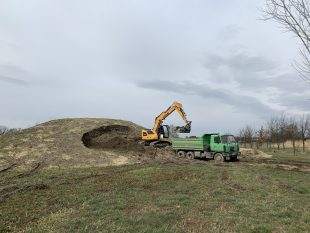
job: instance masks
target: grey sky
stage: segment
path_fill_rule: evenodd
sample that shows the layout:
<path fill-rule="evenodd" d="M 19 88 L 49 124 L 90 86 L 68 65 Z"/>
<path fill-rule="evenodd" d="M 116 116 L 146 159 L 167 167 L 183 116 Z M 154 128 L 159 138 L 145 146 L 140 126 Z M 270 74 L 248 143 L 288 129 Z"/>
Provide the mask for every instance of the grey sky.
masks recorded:
<path fill-rule="evenodd" d="M 291 64 L 298 56 L 298 41 L 289 34 L 284 33 L 274 24 L 258 20 L 260 16 L 259 8 L 263 6 L 264 0 L 240 0 L 222 1 L 200 0 L 188 1 L 184 0 L 158 1 L 129 0 L 117 1 L 94 0 L 90 1 L 72 0 L 1 0 L 0 5 L 0 125 L 7 125 L 13 127 L 23 127 L 54 118 L 69 117 L 104 117 L 128 119 L 150 128 L 154 116 L 176 100 L 182 101 L 187 112 L 193 122 L 194 132 L 199 133 L 206 130 L 215 131 L 235 131 L 245 124 L 261 123 L 270 115 L 285 111 L 295 115 L 310 112 L 310 100 L 309 85 L 299 80 Z M 172 116 L 167 122 L 181 122 L 176 116 Z"/>

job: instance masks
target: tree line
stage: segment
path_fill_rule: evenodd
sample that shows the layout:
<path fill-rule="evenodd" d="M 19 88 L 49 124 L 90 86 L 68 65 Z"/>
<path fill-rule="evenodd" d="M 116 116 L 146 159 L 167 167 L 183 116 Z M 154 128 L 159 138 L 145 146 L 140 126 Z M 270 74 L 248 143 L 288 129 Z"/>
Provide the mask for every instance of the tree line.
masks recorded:
<path fill-rule="evenodd" d="M 252 148 L 255 147 L 259 149 L 263 147 L 270 148 L 285 149 L 287 140 L 291 142 L 295 155 L 296 153 L 296 142 L 301 140 L 303 152 L 306 148 L 306 140 L 310 138 L 310 115 L 304 115 L 297 117 L 289 117 L 284 114 L 279 115 L 271 118 L 258 128 L 255 128 L 248 125 L 243 128 L 239 130 L 238 140 L 244 147 L 248 147 Z"/>

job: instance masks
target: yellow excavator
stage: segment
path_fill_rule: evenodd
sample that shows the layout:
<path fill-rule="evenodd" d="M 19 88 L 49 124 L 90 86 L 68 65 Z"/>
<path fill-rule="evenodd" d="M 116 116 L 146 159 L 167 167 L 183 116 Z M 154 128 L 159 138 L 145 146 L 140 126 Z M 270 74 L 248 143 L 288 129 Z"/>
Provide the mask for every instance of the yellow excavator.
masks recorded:
<path fill-rule="evenodd" d="M 170 136 L 170 127 L 167 125 L 162 125 L 163 121 L 170 115 L 175 111 L 178 113 L 185 122 L 186 125 L 182 127 L 178 126 L 174 129 L 176 133 L 190 133 L 191 131 L 191 121 L 188 120 L 185 112 L 181 103 L 175 101 L 172 105 L 156 117 L 155 119 L 153 128 L 151 129 L 142 130 L 142 140 L 144 141 L 145 145 L 149 145 L 157 147 L 163 147 L 171 145 Z"/>

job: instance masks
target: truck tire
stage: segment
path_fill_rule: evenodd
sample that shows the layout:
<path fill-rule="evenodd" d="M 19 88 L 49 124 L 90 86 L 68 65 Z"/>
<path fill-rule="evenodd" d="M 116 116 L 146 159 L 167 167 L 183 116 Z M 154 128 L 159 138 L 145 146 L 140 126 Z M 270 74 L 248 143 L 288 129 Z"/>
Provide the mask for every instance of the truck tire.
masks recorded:
<path fill-rule="evenodd" d="M 186 156 L 190 159 L 194 159 L 195 155 L 193 151 L 188 151 L 186 154 Z"/>
<path fill-rule="evenodd" d="M 216 155 L 215 153 L 214 160 L 216 163 L 221 163 L 225 161 L 225 159 L 223 155 L 219 153 L 217 153 Z"/>
<path fill-rule="evenodd" d="M 177 154 L 179 157 L 185 157 L 186 153 L 183 151 L 178 151 Z"/>
<path fill-rule="evenodd" d="M 238 161 L 238 160 L 237 156 L 231 157 L 231 160 L 230 161 L 234 162 Z"/>

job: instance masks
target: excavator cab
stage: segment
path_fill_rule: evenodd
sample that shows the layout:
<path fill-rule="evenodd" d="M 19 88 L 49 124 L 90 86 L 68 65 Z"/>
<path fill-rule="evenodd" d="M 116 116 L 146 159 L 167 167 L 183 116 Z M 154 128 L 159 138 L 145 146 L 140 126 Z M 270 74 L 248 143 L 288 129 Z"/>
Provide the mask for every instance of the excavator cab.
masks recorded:
<path fill-rule="evenodd" d="M 142 138 L 144 141 L 148 141 L 150 142 L 164 139 L 168 139 L 170 136 L 170 127 L 167 125 L 161 125 L 159 128 L 158 133 L 153 132 L 151 129 L 142 130 Z"/>
<path fill-rule="evenodd" d="M 160 139 L 164 139 L 162 138 L 166 139 L 170 137 L 170 127 L 167 125 L 161 125 L 159 131 Z"/>

